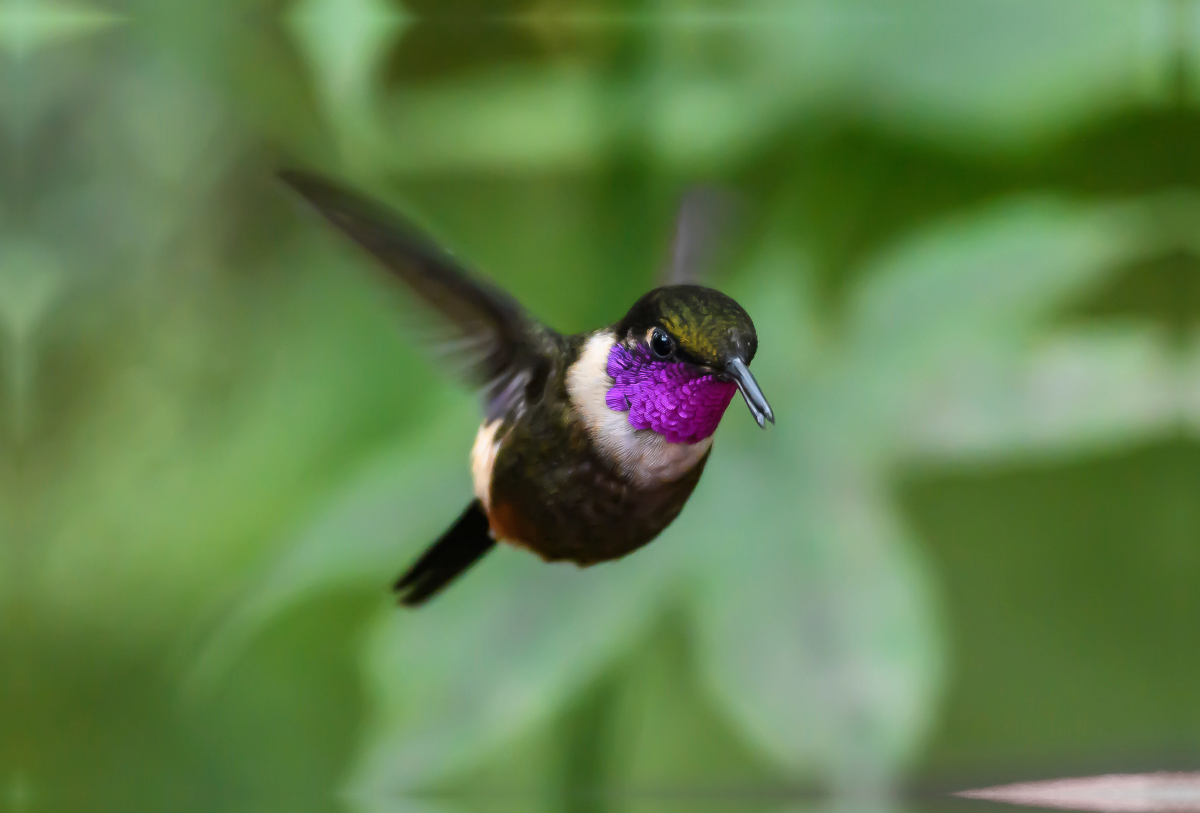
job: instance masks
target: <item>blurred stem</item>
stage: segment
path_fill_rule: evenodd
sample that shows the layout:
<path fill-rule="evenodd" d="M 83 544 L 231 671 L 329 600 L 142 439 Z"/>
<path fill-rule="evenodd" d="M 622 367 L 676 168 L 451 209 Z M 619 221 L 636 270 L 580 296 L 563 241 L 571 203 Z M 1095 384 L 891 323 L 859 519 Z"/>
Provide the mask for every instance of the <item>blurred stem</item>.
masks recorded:
<path fill-rule="evenodd" d="M 569 710 L 560 721 L 563 745 L 558 792 L 561 796 L 561 809 L 566 813 L 601 813 L 606 806 L 600 792 L 609 785 L 613 770 L 611 755 L 616 754 L 617 735 L 615 723 L 620 692 L 617 677 L 608 675 L 573 708 Z"/>

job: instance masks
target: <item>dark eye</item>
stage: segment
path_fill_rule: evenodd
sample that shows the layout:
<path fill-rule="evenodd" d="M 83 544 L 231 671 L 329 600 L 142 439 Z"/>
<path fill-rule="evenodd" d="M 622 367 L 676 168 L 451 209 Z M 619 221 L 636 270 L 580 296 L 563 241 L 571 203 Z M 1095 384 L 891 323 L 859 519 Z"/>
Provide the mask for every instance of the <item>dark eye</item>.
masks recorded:
<path fill-rule="evenodd" d="M 652 352 L 657 359 L 665 359 L 671 356 L 675 348 L 673 339 L 664 331 L 656 328 L 652 333 L 649 344 Z"/>

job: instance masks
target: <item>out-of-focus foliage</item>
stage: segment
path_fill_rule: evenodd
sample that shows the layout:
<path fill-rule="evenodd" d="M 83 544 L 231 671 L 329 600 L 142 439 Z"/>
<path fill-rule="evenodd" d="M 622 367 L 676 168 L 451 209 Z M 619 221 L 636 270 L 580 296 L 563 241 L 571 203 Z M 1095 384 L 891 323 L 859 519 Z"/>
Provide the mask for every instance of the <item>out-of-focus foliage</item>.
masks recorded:
<path fill-rule="evenodd" d="M 1187 758 L 1199 747 L 1193 586 L 1200 571 L 1197 456 L 1186 438 L 1200 420 L 1199 272 L 1195 2 L 654 2 L 595 3 L 344 0 L 131 0 L 84 4 L 0 1 L 0 419 L 0 780 L 16 806 L 318 808 L 342 790 L 366 810 L 457 810 L 454 802 L 400 800 L 402 791 L 536 792 L 547 809 L 608 809 L 624 791 L 817 788 L 876 805 L 904 781 L 1064 764 Z M 610 323 L 658 277 L 679 195 L 697 180 L 733 187 L 749 206 L 711 282 L 744 302 L 760 331 L 755 370 L 779 418 L 766 434 L 734 403 L 696 497 L 662 538 L 630 558 L 582 572 L 503 548 L 421 612 L 399 612 L 386 595 L 389 580 L 455 516 L 470 495 L 465 461 L 478 417 L 475 400 L 438 375 L 404 325 L 410 301 L 272 181 L 277 166 L 298 163 L 347 178 L 406 208 L 459 253 L 564 332 Z"/>

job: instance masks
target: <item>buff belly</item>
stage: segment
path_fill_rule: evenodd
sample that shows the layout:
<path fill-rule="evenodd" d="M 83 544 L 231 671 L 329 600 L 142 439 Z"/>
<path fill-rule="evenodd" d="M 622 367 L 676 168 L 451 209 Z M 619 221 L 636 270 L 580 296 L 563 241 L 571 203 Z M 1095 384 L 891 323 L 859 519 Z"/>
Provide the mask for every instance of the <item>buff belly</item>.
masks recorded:
<path fill-rule="evenodd" d="M 484 507 L 485 512 L 489 510 L 492 472 L 501 441 L 497 436 L 502 423 L 500 418 L 480 426 L 471 451 L 470 460 L 474 494 Z"/>

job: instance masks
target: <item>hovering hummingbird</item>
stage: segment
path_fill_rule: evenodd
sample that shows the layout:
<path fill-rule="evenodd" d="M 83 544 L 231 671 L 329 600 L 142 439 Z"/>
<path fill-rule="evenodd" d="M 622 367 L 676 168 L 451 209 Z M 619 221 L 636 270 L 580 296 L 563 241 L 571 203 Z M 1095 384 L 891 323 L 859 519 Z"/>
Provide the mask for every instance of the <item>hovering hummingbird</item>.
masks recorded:
<path fill-rule="evenodd" d="M 565 337 L 531 316 L 511 296 L 466 272 L 459 263 L 404 218 L 348 188 L 306 173 L 289 171 L 280 176 L 323 215 L 383 263 L 437 313 L 454 339 L 443 351 L 465 363 L 468 378 L 482 389 L 484 416 L 469 457 L 475 497 L 456 521 L 394 584 L 402 605 L 417 606 L 428 600 L 501 541 L 533 551 L 547 561 L 569 561 L 585 566 L 622 557 L 652 540 L 676 518 L 696 486 L 709 457 L 713 433 L 737 390 L 760 427 L 775 416 L 748 367 L 757 352 L 757 335 L 749 314 L 728 295 L 693 284 L 666 285 L 647 292 L 613 325 Z M 679 220 L 673 254 L 676 278 L 685 274 L 705 236 L 684 208 Z"/>

